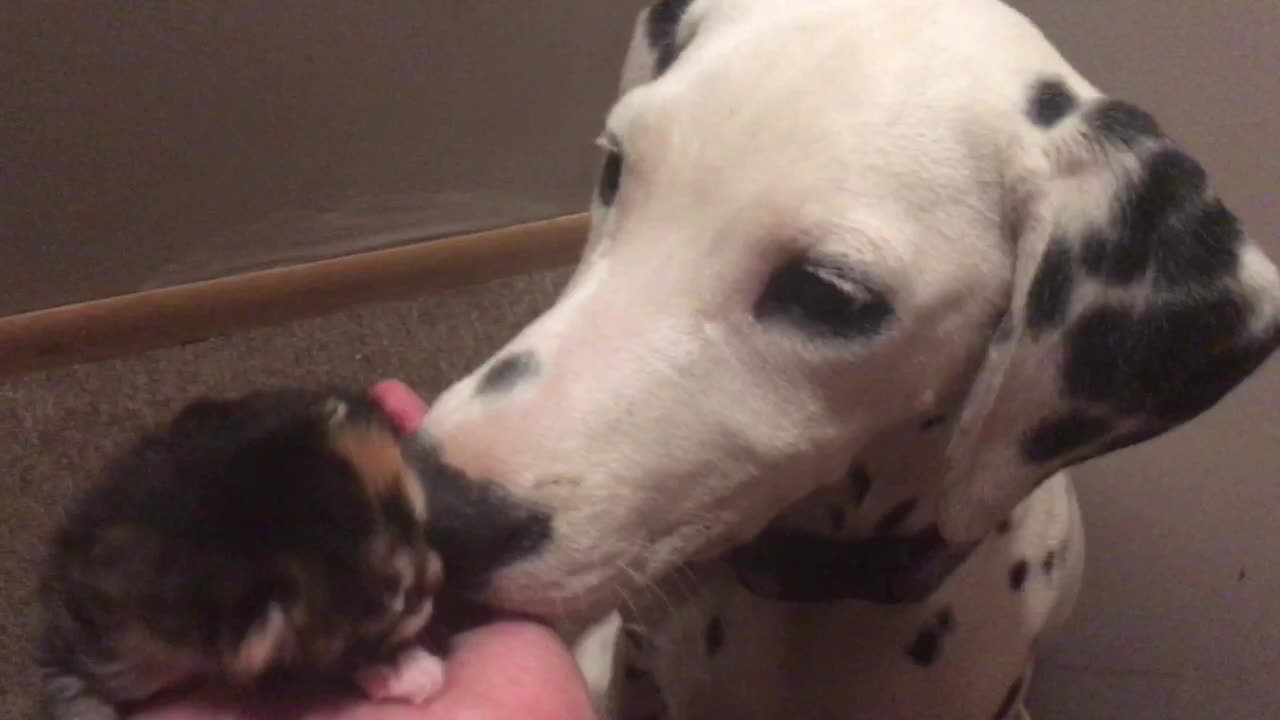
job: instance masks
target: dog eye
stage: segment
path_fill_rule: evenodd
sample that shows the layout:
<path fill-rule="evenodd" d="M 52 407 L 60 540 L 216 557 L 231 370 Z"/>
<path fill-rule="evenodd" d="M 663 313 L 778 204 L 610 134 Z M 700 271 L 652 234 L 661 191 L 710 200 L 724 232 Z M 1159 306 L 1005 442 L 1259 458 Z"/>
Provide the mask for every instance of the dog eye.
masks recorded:
<path fill-rule="evenodd" d="M 758 321 L 787 324 L 812 337 L 831 339 L 850 339 L 877 335 L 893 318 L 893 308 L 884 293 L 859 278 L 857 272 L 838 261 L 803 256 L 788 261 L 774 271 L 754 306 L 753 315 Z"/>
<path fill-rule="evenodd" d="M 599 199 L 606 208 L 612 205 L 619 189 L 623 167 L 623 157 L 620 151 L 616 149 L 609 149 L 604 160 L 599 186 Z"/>

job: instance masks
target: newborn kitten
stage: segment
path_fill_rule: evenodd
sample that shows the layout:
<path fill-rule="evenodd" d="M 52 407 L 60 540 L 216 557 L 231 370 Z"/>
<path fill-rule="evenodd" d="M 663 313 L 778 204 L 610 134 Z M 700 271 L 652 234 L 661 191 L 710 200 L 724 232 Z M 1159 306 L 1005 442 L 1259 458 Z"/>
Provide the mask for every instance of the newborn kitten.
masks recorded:
<path fill-rule="evenodd" d="M 191 680 L 206 679 L 257 688 L 272 680 L 356 679 L 372 697 L 423 700 L 443 684 L 442 664 L 418 645 L 417 636 L 429 620 L 442 577 L 440 558 L 426 546 L 427 499 L 421 481 L 402 453 L 394 426 L 367 396 L 342 391 L 287 389 L 256 392 L 231 400 L 200 400 L 185 407 L 167 427 L 136 442 L 108 467 L 104 478 L 80 500 L 55 538 L 44 587 L 47 618 L 40 650 L 46 717 L 56 720 L 116 720 L 128 706 Z"/>

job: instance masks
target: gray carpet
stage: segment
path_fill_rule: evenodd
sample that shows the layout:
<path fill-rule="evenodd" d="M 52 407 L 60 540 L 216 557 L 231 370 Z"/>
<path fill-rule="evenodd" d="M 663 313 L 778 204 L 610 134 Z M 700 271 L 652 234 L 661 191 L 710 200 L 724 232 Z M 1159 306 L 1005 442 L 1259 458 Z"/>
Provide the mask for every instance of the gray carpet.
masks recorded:
<path fill-rule="evenodd" d="M 322 382 L 365 384 L 388 375 L 405 379 L 429 397 L 491 353 L 551 300 L 563 276 L 549 274 L 499 282 L 411 302 L 361 308 L 332 317 L 223 338 L 114 361 L 10 379 L 0 384 L 0 525 L 0 720 L 31 717 L 35 674 L 29 658 L 34 620 L 33 582 L 47 536 L 69 498 L 88 483 L 102 460 L 142 425 L 164 417 L 189 398 L 203 393 L 226 394 L 270 384 Z"/>

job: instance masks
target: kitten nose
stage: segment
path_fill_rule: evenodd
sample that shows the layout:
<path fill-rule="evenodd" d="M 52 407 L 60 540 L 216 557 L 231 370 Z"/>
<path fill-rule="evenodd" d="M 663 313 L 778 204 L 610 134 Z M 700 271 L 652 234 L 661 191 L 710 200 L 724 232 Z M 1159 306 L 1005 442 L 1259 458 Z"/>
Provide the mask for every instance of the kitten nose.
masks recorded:
<path fill-rule="evenodd" d="M 474 593 L 483 590 L 490 576 L 503 567 L 535 555 L 546 546 L 552 535 L 551 517 L 548 512 L 521 501 L 504 488 L 491 480 L 471 478 L 456 468 L 443 463 L 429 440 L 411 436 L 407 441 L 406 455 L 414 465 L 425 486 L 430 512 L 427 536 L 428 543 L 443 559 L 445 584 L 450 589 Z"/>

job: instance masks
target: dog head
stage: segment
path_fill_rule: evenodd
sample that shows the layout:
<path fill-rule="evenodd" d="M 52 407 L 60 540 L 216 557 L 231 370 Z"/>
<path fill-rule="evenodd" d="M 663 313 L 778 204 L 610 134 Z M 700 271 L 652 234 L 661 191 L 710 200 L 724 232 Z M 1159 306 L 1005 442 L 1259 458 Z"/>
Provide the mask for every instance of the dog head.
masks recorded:
<path fill-rule="evenodd" d="M 662 1 L 641 15 L 624 68 L 622 90 L 599 138 L 606 158 L 592 204 L 592 232 L 580 265 L 558 301 L 484 365 L 441 395 L 423 430 L 447 465 L 551 519 L 551 531 L 486 567 L 489 602 L 547 614 L 600 609 L 617 601 L 621 591 L 750 538 L 784 507 L 834 480 L 880 432 L 948 413 L 945 471 L 938 481 L 937 523 L 950 541 L 979 539 L 1041 481 L 1058 469 L 1163 433 L 1207 410 L 1258 367 L 1280 341 L 1280 283 L 1275 269 L 1210 189 L 1203 167 L 1176 146 L 1145 111 L 1105 96 L 1077 73 L 1026 19 L 998 2 L 724 0 Z"/>

